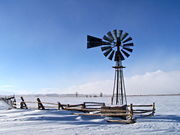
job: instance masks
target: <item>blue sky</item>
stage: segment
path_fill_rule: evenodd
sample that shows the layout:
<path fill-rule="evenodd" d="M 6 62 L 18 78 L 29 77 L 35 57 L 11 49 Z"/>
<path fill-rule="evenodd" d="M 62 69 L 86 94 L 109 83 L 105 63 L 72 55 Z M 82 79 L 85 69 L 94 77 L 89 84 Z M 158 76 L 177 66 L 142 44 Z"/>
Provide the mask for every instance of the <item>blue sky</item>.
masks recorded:
<path fill-rule="evenodd" d="M 32 93 L 40 93 L 45 92 L 62 93 L 78 91 L 79 85 L 83 85 L 88 83 L 109 80 L 113 79 L 114 72 L 111 67 L 114 63 L 103 56 L 100 48 L 86 49 L 86 38 L 87 34 L 102 38 L 107 32 L 116 29 L 121 29 L 127 32 L 133 37 L 134 47 L 134 51 L 130 57 L 124 61 L 125 71 L 125 76 L 130 78 L 139 75 L 145 75 L 147 72 L 152 73 L 159 71 L 166 73 L 172 72 L 180 70 L 180 52 L 179 37 L 180 25 L 180 0 L 90 0 L 4 0 L 0 0 L 0 88 L 1 94 Z M 176 89 L 180 89 L 179 84 Z M 91 85 L 87 86 L 91 89 Z"/>

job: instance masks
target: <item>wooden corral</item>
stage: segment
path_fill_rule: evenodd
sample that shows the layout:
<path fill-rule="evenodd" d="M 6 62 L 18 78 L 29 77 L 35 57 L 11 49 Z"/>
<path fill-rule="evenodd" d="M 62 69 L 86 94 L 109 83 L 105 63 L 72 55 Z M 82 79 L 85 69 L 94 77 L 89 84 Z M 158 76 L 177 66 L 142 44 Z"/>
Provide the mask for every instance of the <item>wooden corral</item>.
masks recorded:
<path fill-rule="evenodd" d="M 79 111 L 76 113 L 74 113 L 74 115 L 89 116 L 98 116 L 113 117 L 122 118 L 118 120 L 106 120 L 109 122 L 117 122 L 130 124 L 131 123 L 135 123 L 135 117 L 138 116 L 154 116 L 155 110 L 155 103 L 154 103 L 151 105 L 133 105 L 133 104 L 122 106 L 116 106 L 114 107 L 110 106 L 106 106 L 105 103 L 99 102 L 85 102 L 81 104 L 76 104 L 72 105 L 68 104 L 61 104 L 60 102 L 54 103 L 46 102 L 42 102 L 38 97 L 36 102 L 29 101 L 25 101 L 23 97 L 21 97 L 20 107 L 21 109 L 25 109 L 32 108 L 26 105 L 29 104 L 36 103 L 37 105 L 37 109 L 43 110 L 48 109 L 69 110 L 67 111 Z M 36 109 L 35 107 L 34 109 Z"/>

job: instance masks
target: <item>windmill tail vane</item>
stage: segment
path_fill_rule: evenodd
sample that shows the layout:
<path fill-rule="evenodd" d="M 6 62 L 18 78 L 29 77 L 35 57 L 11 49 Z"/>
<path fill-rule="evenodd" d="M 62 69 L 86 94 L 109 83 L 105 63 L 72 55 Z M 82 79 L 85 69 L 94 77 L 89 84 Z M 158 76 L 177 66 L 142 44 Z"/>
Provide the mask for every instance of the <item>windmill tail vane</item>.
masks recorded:
<path fill-rule="evenodd" d="M 122 65 L 122 61 L 126 59 L 124 58 L 128 58 L 133 51 L 132 47 L 135 45 L 132 42 L 132 37 L 130 37 L 128 33 L 124 32 L 122 31 L 124 30 L 116 30 L 115 28 L 115 30 L 107 32 L 105 36 L 104 34 L 103 39 L 88 35 L 87 36 L 87 48 L 101 47 L 101 50 L 104 56 L 108 58 L 110 60 L 112 60 L 116 62 L 116 64 L 113 68 L 115 69 L 115 74 L 114 81 L 113 92 L 111 100 L 111 104 L 114 105 L 122 105 L 127 104 L 126 94 L 124 81 L 123 70 L 124 67 Z"/>

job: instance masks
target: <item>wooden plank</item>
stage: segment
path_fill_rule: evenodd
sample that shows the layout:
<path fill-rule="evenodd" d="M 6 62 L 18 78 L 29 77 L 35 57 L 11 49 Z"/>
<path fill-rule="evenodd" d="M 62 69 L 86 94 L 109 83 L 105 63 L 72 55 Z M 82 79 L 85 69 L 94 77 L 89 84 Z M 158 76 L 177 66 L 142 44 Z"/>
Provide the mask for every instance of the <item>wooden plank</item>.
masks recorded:
<path fill-rule="evenodd" d="M 85 104 L 87 106 L 100 106 L 101 107 L 103 105 L 99 104 L 87 104 L 89 105 Z"/>
<path fill-rule="evenodd" d="M 153 113 L 149 113 L 151 114 L 143 115 L 136 115 L 139 116 L 144 117 L 153 116 Z"/>
<path fill-rule="evenodd" d="M 135 109 L 137 110 L 133 110 L 133 112 L 136 111 L 140 111 L 144 112 L 144 111 L 148 112 L 152 112 L 154 110 L 149 110 L 139 109 Z"/>
<path fill-rule="evenodd" d="M 152 107 L 154 105 L 133 105 L 133 107 Z M 130 105 L 126 105 L 129 107 L 130 107 Z"/>
<path fill-rule="evenodd" d="M 59 105 L 56 103 L 45 102 L 42 102 L 40 103 L 53 105 Z M 26 101 L 26 103 L 38 103 L 38 101 L 36 102 L 30 101 Z"/>
<path fill-rule="evenodd" d="M 127 113 L 130 111 L 128 110 L 113 110 L 101 109 L 100 112 L 103 113 L 124 113 L 122 112 Z"/>
<path fill-rule="evenodd" d="M 82 104 L 79 104 L 75 105 L 68 105 L 68 107 L 78 107 L 79 106 L 80 107 L 84 105 Z"/>
<path fill-rule="evenodd" d="M 100 108 L 91 107 L 93 108 L 87 107 L 83 109 L 90 109 L 88 110 L 95 109 L 100 110 L 102 108 L 98 107 Z"/>
<path fill-rule="evenodd" d="M 102 113 L 104 114 L 100 113 L 95 114 L 85 113 L 74 113 L 74 115 L 78 115 L 91 116 L 103 116 L 116 117 L 124 116 L 128 116 L 131 114 L 121 113 Z"/>
<path fill-rule="evenodd" d="M 115 110 L 127 110 L 127 106 L 125 105 L 121 106 L 106 106 L 100 108 L 102 109 Z"/>
<path fill-rule="evenodd" d="M 134 114 L 141 114 L 148 113 L 150 112 L 134 112 Z"/>
<path fill-rule="evenodd" d="M 90 109 L 86 108 L 73 108 L 65 107 L 64 110 L 80 111 L 87 112 L 100 111 L 102 113 L 129 113 L 129 110 L 111 110 L 107 109 L 93 108 Z"/>
<path fill-rule="evenodd" d="M 65 107 L 64 110 L 77 111 L 90 112 L 95 111 L 99 111 L 101 109 L 93 109 L 79 108 L 73 108 Z"/>
<path fill-rule="evenodd" d="M 38 103 L 36 102 L 30 101 L 26 101 L 26 103 Z"/>
<path fill-rule="evenodd" d="M 137 122 L 134 120 L 107 120 L 107 122 L 111 122 L 122 123 L 131 124 Z"/>
<path fill-rule="evenodd" d="M 68 106 L 68 104 L 61 104 L 61 106 Z"/>
<path fill-rule="evenodd" d="M 44 102 L 42 102 L 40 103 L 52 105 L 57 105 L 57 103 Z"/>
<path fill-rule="evenodd" d="M 57 106 L 46 106 L 46 105 L 43 107 L 48 108 L 57 108 Z"/>

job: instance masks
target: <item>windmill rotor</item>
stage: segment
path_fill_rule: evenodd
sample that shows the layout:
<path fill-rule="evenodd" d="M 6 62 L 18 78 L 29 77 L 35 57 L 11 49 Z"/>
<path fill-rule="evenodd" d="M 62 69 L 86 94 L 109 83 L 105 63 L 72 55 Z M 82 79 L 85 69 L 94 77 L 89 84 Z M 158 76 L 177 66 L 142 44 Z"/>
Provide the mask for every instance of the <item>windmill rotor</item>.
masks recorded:
<path fill-rule="evenodd" d="M 107 32 L 106 35 L 104 35 L 102 39 L 100 38 L 95 37 L 88 35 L 87 38 L 87 48 L 101 47 L 101 51 L 103 52 L 104 56 L 108 58 L 109 60 L 113 60 L 116 61 L 116 62 L 125 60 L 125 58 L 128 58 L 133 51 L 132 47 L 135 45 L 132 42 L 132 37 L 130 37 L 128 33 L 123 31 L 124 30 L 116 30 L 115 28 L 115 30 Z"/>

